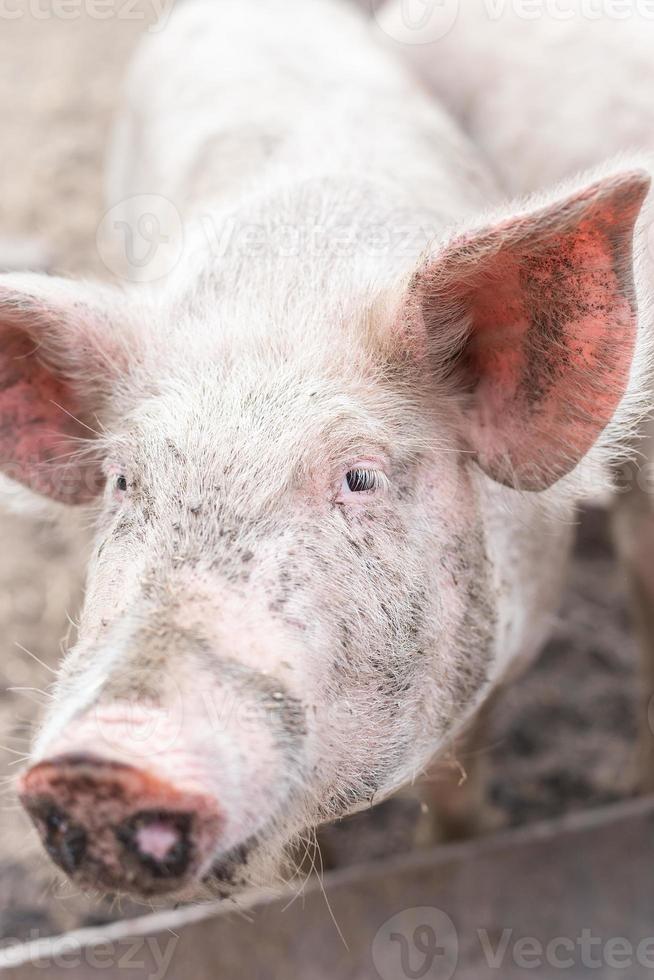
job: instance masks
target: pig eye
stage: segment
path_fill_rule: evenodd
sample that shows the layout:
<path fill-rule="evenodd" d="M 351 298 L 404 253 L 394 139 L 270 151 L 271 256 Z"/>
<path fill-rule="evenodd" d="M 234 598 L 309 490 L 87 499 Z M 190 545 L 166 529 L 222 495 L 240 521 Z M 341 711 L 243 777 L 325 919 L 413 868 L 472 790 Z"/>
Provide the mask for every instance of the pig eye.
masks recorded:
<path fill-rule="evenodd" d="M 343 480 L 337 502 L 351 501 L 358 495 L 367 496 L 385 487 L 387 482 L 386 478 L 381 470 L 361 466 L 352 469 L 347 472 Z"/>
<path fill-rule="evenodd" d="M 375 490 L 379 484 L 378 474 L 375 470 L 357 469 L 348 471 L 345 479 L 349 491 L 353 493 L 360 492 L 369 492 Z"/>
<path fill-rule="evenodd" d="M 128 488 L 127 478 L 123 475 L 119 475 L 116 479 L 115 485 L 117 490 L 120 492 L 126 492 Z"/>

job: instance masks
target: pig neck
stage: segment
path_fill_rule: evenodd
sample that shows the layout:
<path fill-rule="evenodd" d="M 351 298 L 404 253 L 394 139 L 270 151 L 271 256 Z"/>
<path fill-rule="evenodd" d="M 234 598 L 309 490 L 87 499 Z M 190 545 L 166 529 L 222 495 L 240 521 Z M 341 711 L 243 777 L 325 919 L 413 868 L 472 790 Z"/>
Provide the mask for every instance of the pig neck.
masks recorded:
<path fill-rule="evenodd" d="M 387 69 L 395 83 L 380 90 L 373 81 L 357 78 L 353 89 L 329 83 L 316 101 L 315 79 L 307 80 L 306 98 L 295 96 L 290 107 L 268 102 L 264 106 L 235 98 L 244 116 L 234 125 L 209 125 L 201 118 L 203 101 L 186 121 L 191 131 L 204 133 L 201 139 L 183 141 L 182 153 L 171 153 L 156 189 L 180 206 L 190 247 L 176 277 L 182 285 L 199 265 L 220 274 L 222 294 L 229 279 L 234 290 L 255 279 L 268 290 L 288 291 L 300 271 L 305 280 L 337 295 L 348 281 L 357 293 L 385 282 L 396 283 L 414 269 L 426 251 L 496 200 L 495 186 L 469 142 L 391 61 Z"/>
<path fill-rule="evenodd" d="M 186 221 L 194 234 L 202 224 L 205 235 L 209 225 L 249 228 L 255 239 L 257 230 L 283 226 L 297 231 L 302 242 L 320 237 L 323 263 L 342 253 L 344 234 L 360 244 L 349 252 L 349 265 L 363 259 L 367 268 L 376 265 L 377 273 L 401 274 L 416 263 L 427 248 L 448 235 L 463 220 L 494 202 L 494 186 L 465 139 L 456 131 L 448 118 L 431 108 L 426 113 L 419 93 L 415 93 L 417 105 L 403 116 L 391 106 L 380 112 L 364 92 L 348 103 L 335 98 L 317 112 L 314 107 L 271 134 L 264 132 L 252 158 L 253 133 L 250 125 L 228 135 L 234 156 L 228 168 L 212 166 L 220 134 L 210 135 L 179 176 L 174 198 L 181 201 Z"/>

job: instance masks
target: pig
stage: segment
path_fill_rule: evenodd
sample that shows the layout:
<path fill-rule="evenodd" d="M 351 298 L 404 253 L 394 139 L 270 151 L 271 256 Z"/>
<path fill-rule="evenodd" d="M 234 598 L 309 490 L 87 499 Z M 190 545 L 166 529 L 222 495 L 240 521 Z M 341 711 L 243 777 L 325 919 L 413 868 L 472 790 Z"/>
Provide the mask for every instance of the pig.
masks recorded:
<path fill-rule="evenodd" d="M 654 150 L 654 9 L 651 4 L 542 4 L 472 0 L 433 5 L 421 20 L 405 4 L 392 0 L 376 13 L 384 37 L 455 116 L 482 151 L 508 193 L 536 193 L 612 156 L 618 158 L 634 152 L 651 155 Z M 626 573 L 642 655 L 643 698 L 639 713 L 641 735 L 637 761 L 638 779 L 643 790 L 654 791 L 654 750 L 651 697 L 654 686 L 654 562 L 654 487 L 650 478 L 654 451 L 654 426 L 649 412 L 631 436 L 641 464 L 620 468 L 609 503 L 616 547 Z M 638 228 L 639 276 L 643 279 L 641 313 L 645 332 L 652 329 L 651 287 L 654 282 L 654 223 L 648 219 Z M 652 391 L 651 372 L 645 384 Z"/>
<path fill-rule="evenodd" d="M 597 483 L 642 407 L 638 394 L 648 341 L 637 312 L 644 298 L 631 251 L 650 185 L 650 168 L 635 158 L 536 199 L 505 202 L 473 146 L 395 59 L 375 42 L 363 14 L 336 0 L 187 0 L 140 48 L 128 80 L 109 176 L 110 223 L 133 236 L 146 225 L 161 244 L 120 283 L 75 282 L 27 274 L 0 277 L 0 456 L 5 476 L 59 505 L 82 506 L 96 530 L 78 636 L 64 661 L 17 790 L 53 861 L 78 885 L 166 901 L 209 894 L 232 895 L 285 873 L 294 842 L 310 828 L 369 807 L 414 780 L 471 720 L 496 686 L 537 651 L 555 611 L 577 502 Z"/>

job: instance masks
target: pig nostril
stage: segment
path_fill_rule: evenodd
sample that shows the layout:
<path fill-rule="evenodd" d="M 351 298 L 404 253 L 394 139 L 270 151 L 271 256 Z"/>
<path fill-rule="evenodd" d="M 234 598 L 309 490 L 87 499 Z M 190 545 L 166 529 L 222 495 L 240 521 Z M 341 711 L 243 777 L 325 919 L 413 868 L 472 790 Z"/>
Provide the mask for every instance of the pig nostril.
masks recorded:
<path fill-rule="evenodd" d="M 87 835 L 82 826 L 71 821 L 64 812 L 51 805 L 41 816 L 41 820 L 44 827 L 44 842 L 46 849 L 54 861 L 65 871 L 70 874 L 78 870 L 85 857 L 87 848 Z"/>
<path fill-rule="evenodd" d="M 116 831 L 116 837 L 129 853 L 133 854 L 146 869 L 156 878 L 178 877 L 184 874 L 192 858 L 190 838 L 191 820 L 190 814 L 161 811 L 143 811 L 123 823 Z"/>

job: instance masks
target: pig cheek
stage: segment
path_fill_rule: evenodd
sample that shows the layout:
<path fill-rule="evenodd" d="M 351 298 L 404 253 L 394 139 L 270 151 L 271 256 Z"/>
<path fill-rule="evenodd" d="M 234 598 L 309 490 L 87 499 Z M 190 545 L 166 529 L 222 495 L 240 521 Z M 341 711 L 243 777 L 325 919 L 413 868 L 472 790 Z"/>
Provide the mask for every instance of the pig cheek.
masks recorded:
<path fill-rule="evenodd" d="M 483 607 L 483 615 L 490 623 L 494 618 L 488 580 L 489 569 L 480 501 L 480 473 L 474 460 L 463 454 L 454 465 L 438 464 L 425 469 L 422 495 L 424 500 L 423 521 L 432 534 L 424 536 L 427 545 L 423 558 L 429 575 L 427 593 L 432 595 L 438 618 L 436 642 L 441 649 L 441 660 L 445 665 L 463 641 L 468 652 L 471 637 L 460 634 L 465 625 Z"/>
<path fill-rule="evenodd" d="M 438 580 L 438 591 L 444 597 L 456 597 L 460 592 L 460 582 L 450 574 L 442 575 L 439 570 L 449 568 L 449 558 L 458 551 L 459 543 L 464 536 L 472 536 L 480 523 L 480 510 L 478 494 L 478 473 L 475 461 L 462 454 L 454 465 L 438 462 L 426 467 L 421 477 L 421 488 L 418 494 L 422 500 L 422 520 L 431 533 L 425 537 L 427 549 L 424 556 L 426 561 L 439 569 Z"/>
<path fill-rule="evenodd" d="M 378 716 L 374 724 L 388 725 L 391 718 L 397 719 L 402 714 L 400 691 L 411 685 L 416 653 L 424 639 L 425 612 L 429 602 L 422 575 L 417 571 L 424 563 L 419 559 L 426 542 L 410 527 L 415 514 L 411 505 L 398 507 L 393 503 L 372 513 L 360 512 L 348 515 L 347 529 L 341 537 L 340 551 L 345 550 L 344 564 L 350 572 L 341 592 L 337 589 L 327 602 L 323 600 L 320 607 L 329 611 L 327 628 L 332 642 L 330 688 L 342 699 L 345 718 L 361 735 L 371 723 L 370 704 L 375 702 Z M 347 692 L 352 694 L 352 716 L 347 718 Z"/>

